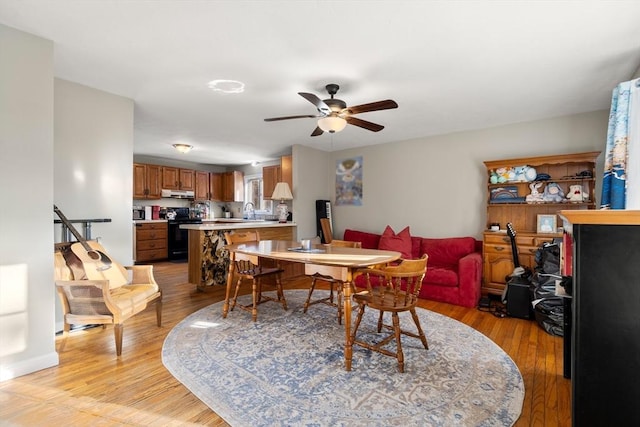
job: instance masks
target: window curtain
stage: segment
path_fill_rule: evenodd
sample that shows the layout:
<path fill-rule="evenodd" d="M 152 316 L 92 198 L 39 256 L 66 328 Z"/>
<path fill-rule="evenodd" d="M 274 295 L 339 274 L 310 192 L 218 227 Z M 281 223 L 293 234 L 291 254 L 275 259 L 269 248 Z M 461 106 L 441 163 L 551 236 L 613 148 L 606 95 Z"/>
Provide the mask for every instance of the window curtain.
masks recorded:
<path fill-rule="evenodd" d="M 602 186 L 601 209 L 640 209 L 640 79 L 620 83 L 613 91 L 606 145 L 606 153 Z"/>

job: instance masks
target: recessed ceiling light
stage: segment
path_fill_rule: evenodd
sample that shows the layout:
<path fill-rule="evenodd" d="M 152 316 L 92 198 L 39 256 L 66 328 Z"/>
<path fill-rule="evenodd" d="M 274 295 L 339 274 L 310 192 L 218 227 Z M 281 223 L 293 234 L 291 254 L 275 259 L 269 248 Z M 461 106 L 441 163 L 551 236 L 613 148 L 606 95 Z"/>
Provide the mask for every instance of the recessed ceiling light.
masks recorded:
<path fill-rule="evenodd" d="M 213 90 L 225 93 L 240 93 L 244 92 L 245 84 L 239 81 L 231 80 L 213 80 L 208 83 L 208 87 Z"/>

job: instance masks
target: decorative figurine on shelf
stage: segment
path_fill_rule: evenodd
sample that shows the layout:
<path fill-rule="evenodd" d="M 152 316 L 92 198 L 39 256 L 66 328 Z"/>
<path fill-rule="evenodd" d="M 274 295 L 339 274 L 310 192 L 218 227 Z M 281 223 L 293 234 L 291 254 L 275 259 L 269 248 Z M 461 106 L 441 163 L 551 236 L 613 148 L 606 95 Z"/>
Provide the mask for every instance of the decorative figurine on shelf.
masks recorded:
<path fill-rule="evenodd" d="M 508 170 L 506 167 L 496 168 L 497 182 L 500 183 L 505 183 L 508 179 Z"/>
<path fill-rule="evenodd" d="M 498 176 L 495 170 L 491 170 L 490 175 L 490 183 L 493 184 L 497 184 L 498 182 Z"/>
<path fill-rule="evenodd" d="M 534 182 L 529 185 L 530 191 L 531 189 L 531 194 L 527 195 L 526 198 L 526 202 L 529 203 L 535 203 L 542 202 L 543 200 L 543 195 L 538 191 L 543 184 L 542 182 Z"/>
<path fill-rule="evenodd" d="M 570 185 L 568 193 L 566 197 L 569 201 L 574 202 L 583 202 L 589 200 L 589 196 L 587 190 L 583 188 L 583 186 L 579 184 Z"/>
<path fill-rule="evenodd" d="M 564 193 L 561 187 L 557 183 L 553 182 L 549 182 L 546 186 L 543 193 L 542 200 L 545 202 L 552 202 L 559 203 L 564 200 Z"/>
<path fill-rule="evenodd" d="M 531 182 L 536 181 L 537 173 L 536 169 L 530 166 L 525 166 L 525 170 L 524 172 L 526 180 L 526 181 Z"/>

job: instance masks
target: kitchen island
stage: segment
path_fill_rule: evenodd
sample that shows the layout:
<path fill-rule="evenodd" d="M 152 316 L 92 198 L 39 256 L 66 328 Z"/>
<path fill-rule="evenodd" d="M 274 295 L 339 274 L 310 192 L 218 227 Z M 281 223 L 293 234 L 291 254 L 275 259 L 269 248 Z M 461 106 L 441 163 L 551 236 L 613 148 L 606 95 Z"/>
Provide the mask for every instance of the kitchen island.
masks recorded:
<path fill-rule="evenodd" d="M 215 285 L 226 285 L 227 276 L 229 265 L 229 252 L 224 248 L 225 244 L 224 233 L 235 230 L 252 231 L 258 231 L 261 240 L 296 240 L 296 226 L 294 222 L 281 223 L 273 221 L 231 219 L 217 219 L 215 220 L 203 220 L 203 224 L 184 224 L 179 227 L 188 230 L 188 281 L 196 285 L 198 290 L 206 290 L 207 287 Z M 304 269 L 293 264 L 280 266 L 285 270 L 283 278 L 304 274 Z"/>

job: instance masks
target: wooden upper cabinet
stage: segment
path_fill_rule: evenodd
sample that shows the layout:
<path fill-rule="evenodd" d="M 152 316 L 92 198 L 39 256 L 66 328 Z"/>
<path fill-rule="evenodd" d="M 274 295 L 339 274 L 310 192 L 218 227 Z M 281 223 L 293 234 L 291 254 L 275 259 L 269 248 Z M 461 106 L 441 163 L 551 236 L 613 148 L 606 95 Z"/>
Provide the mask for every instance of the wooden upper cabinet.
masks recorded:
<path fill-rule="evenodd" d="M 195 171 L 190 169 L 179 169 L 179 190 L 188 190 L 195 191 Z"/>
<path fill-rule="evenodd" d="M 239 171 L 233 171 L 231 172 L 224 172 L 222 179 L 222 187 L 223 201 L 228 202 L 244 202 L 244 176 L 243 172 Z"/>
<path fill-rule="evenodd" d="M 209 173 L 209 200 L 216 201 L 223 201 L 223 191 L 222 187 L 223 175 L 222 173 L 215 173 L 211 172 L 213 173 Z"/>
<path fill-rule="evenodd" d="M 175 190 L 179 189 L 179 168 L 163 166 L 162 169 L 162 189 L 171 189 Z"/>
<path fill-rule="evenodd" d="M 161 166 L 133 163 L 133 199 L 161 199 Z"/>
<path fill-rule="evenodd" d="M 276 185 L 280 181 L 281 177 L 281 165 L 274 165 L 272 166 L 267 166 L 263 167 L 263 199 L 270 200 Z"/>
<path fill-rule="evenodd" d="M 263 198 L 266 200 L 270 200 L 276 185 L 279 182 L 284 182 L 288 183 L 291 190 L 293 193 L 292 176 L 292 156 L 282 156 L 280 165 L 267 166 L 263 167 Z"/>
<path fill-rule="evenodd" d="M 280 178 L 282 182 L 288 183 L 290 188 L 293 194 L 293 187 L 292 182 L 293 184 L 292 169 L 292 156 L 282 156 L 280 170 L 281 176 Z"/>
<path fill-rule="evenodd" d="M 195 200 L 209 200 L 210 195 L 209 172 L 199 171 L 195 171 Z"/>
<path fill-rule="evenodd" d="M 174 167 L 162 166 L 162 189 L 179 190 L 195 190 L 195 171 L 190 169 L 182 169 Z"/>

